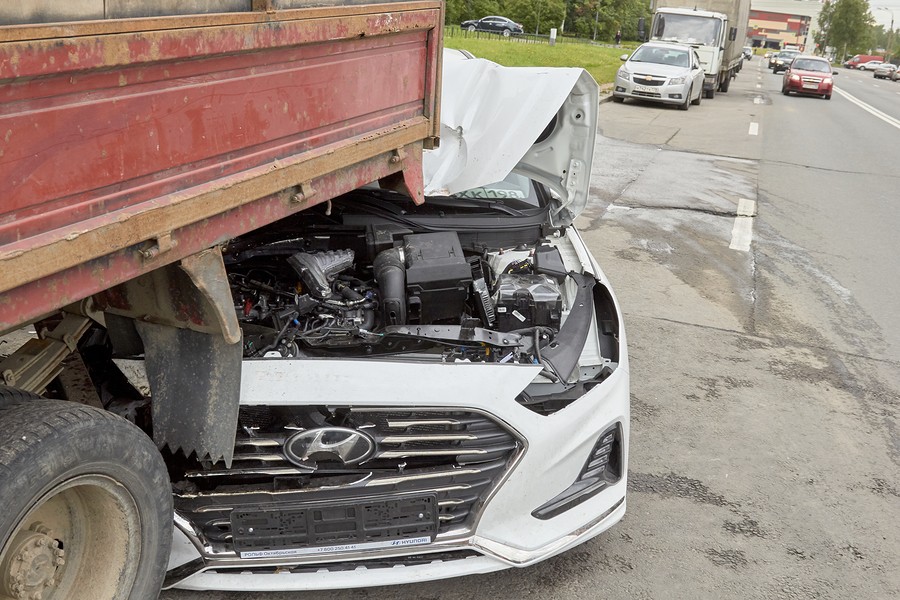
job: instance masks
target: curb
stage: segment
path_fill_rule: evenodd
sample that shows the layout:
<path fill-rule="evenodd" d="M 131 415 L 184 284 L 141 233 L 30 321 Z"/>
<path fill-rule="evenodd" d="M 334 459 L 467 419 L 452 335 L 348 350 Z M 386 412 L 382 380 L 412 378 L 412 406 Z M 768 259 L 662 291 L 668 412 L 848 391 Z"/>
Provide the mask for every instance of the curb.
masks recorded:
<path fill-rule="evenodd" d="M 614 86 L 611 82 L 606 84 L 602 84 L 599 86 L 600 90 L 599 104 L 607 103 L 612 101 L 613 97 L 612 91 Z"/>

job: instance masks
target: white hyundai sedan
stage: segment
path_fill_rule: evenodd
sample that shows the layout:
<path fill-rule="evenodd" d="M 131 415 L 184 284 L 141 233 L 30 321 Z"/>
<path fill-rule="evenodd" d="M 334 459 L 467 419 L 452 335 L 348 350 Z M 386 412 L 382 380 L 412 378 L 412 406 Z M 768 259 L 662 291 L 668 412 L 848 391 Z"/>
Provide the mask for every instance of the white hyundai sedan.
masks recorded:
<path fill-rule="evenodd" d="M 223 250 L 234 302 L 244 335 L 241 405 L 233 462 L 228 467 L 191 457 L 173 473 L 176 534 L 165 587 L 231 590 L 304 590 L 372 586 L 429 580 L 531 565 L 591 539 L 621 520 L 625 510 L 629 433 L 629 366 L 622 315 L 610 284 L 571 222 L 588 202 L 598 106 L 597 84 L 583 69 L 507 68 L 456 53 L 444 58 L 441 145 L 425 159 L 426 202 L 421 206 L 386 182 L 357 191 L 231 241 Z"/>
<path fill-rule="evenodd" d="M 688 110 L 690 104 L 699 105 L 701 101 L 704 72 L 699 57 L 694 49 L 687 45 L 659 42 L 648 42 L 637 48 L 631 56 L 625 55 L 620 56 L 624 63 L 617 72 L 613 94 L 613 101 L 622 102 L 627 98 L 637 99 L 676 105 L 682 110 Z"/>

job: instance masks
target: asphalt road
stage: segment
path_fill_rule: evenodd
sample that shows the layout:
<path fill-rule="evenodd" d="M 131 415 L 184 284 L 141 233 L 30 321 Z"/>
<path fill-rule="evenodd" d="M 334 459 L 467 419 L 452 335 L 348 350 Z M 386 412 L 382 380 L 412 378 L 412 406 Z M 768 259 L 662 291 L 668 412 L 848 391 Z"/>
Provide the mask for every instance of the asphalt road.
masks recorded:
<path fill-rule="evenodd" d="M 603 104 L 593 184 L 594 200 L 578 225 L 614 285 L 625 314 L 632 361 L 633 418 L 627 515 L 620 525 L 581 547 L 528 569 L 409 586 L 350 591 L 279 594 L 164 592 L 163 600 L 508 599 L 702 599 L 835 598 L 883 599 L 900 597 L 900 318 L 896 309 L 900 286 L 897 252 L 900 128 L 876 115 L 900 119 L 900 83 L 876 82 L 862 74 L 841 72 L 833 100 L 781 96 L 780 80 L 753 58 L 728 91 L 686 112 L 644 104 Z"/>

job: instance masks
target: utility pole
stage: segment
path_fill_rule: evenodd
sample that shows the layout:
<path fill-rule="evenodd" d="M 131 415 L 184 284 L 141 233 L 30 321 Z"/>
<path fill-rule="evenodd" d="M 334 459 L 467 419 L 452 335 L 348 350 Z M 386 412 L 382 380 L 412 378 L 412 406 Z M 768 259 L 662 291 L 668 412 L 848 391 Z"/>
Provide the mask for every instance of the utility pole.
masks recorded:
<path fill-rule="evenodd" d="M 890 29 L 888 37 L 888 41 L 887 54 L 886 60 L 890 61 L 892 58 L 893 41 L 894 33 L 894 13 L 892 9 L 885 7 L 878 7 L 878 10 L 882 10 L 889 11 L 891 15 Z"/>

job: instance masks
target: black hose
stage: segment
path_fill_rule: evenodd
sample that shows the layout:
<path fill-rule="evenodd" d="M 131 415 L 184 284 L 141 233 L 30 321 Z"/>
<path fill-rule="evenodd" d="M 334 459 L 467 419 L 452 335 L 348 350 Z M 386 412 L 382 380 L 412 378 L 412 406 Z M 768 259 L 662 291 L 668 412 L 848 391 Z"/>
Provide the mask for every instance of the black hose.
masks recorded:
<path fill-rule="evenodd" d="M 384 321 L 384 325 L 403 325 L 407 323 L 406 289 L 406 271 L 399 248 L 391 248 L 378 253 L 373 263 L 374 274 L 381 292 L 381 301 Z"/>

